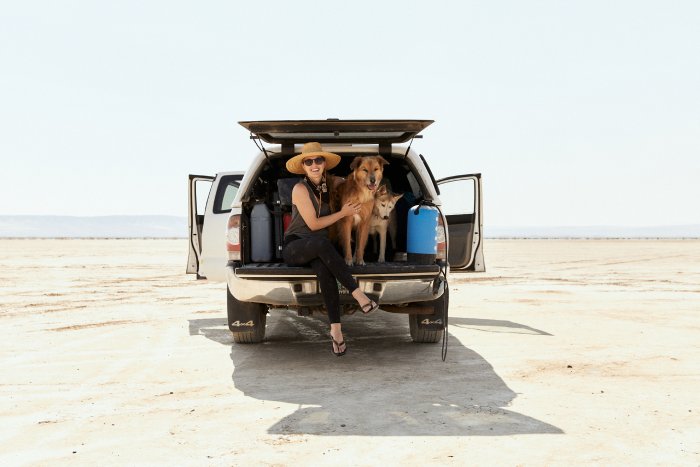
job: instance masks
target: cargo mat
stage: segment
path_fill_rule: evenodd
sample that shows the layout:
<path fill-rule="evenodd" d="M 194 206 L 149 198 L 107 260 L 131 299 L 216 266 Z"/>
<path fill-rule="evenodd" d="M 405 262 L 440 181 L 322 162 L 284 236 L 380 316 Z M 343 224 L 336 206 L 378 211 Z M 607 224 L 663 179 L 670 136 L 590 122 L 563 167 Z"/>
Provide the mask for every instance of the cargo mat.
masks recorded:
<path fill-rule="evenodd" d="M 369 263 L 364 266 L 350 266 L 350 271 L 353 276 L 365 278 L 376 277 L 376 278 L 398 276 L 402 278 L 430 278 L 436 276 L 440 271 L 440 267 L 436 264 L 423 265 L 419 264 L 408 264 L 404 262 L 388 262 L 384 263 Z M 285 278 L 310 276 L 315 277 L 314 271 L 309 267 L 301 267 L 289 266 L 284 263 L 253 263 L 242 266 L 235 267 L 235 274 L 243 278 L 247 277 L 268 278 L 272 280 L 284 280 Z"/>

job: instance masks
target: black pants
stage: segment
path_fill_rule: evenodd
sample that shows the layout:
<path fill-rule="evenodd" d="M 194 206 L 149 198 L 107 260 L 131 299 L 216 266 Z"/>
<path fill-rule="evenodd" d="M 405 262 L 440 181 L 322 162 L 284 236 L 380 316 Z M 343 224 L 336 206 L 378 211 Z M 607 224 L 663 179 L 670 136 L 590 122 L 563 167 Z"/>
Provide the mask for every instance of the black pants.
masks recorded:
<path fill-rule="evenodd" d="M 336 279 L 350 292 L 358 288 L 357 283 L 350 273 L 347 265 L 327 237 L 321 235 L 293 240 L 284 247 L 282 254 L 285 263 L 292 266 L 310 265 L 316 274 L 328 313 L 330 323 L 340 323 L 340 315 L 339 294 Z"/>

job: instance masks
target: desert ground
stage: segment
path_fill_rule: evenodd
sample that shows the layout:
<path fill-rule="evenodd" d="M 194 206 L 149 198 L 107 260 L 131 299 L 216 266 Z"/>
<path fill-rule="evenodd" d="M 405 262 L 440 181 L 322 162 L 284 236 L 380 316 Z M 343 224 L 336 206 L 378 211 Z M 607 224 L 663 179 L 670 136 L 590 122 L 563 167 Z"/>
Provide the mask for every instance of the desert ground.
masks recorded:
<path fill-rule="evenodd" d="M 187 240 L 0 240 L 1 400 L 0 465 L 516 465 L 699 465 L 700 457 L 700 240 L 487 240 L 485 246 L 487 273 L 451 275 L 448 360 L 441 362 L 441 344 L 415 344 L 410 341 L 406 316 L 379 312 L 366 316 L 356 314 L 343 319 L 349 353 L 340 359 L 332 355 L 324 317 L 299 317 L 289 311 L 273 310 L 267 321 L 267 340 L 261 345 L 234 345 L 225 323 L 225 284 L 202 281 L 185 274 Z"/>

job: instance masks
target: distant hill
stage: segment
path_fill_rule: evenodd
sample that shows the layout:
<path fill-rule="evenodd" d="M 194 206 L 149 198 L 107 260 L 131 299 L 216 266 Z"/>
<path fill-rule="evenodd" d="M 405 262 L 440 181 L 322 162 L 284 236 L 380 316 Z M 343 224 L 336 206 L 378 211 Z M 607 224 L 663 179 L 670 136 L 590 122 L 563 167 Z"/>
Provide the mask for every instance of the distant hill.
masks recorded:
<path fill-rule="evenodd" d="M 88 217 L 74 216 L 0 216 L 0 237 L 45 238 L 186 238 L 188 234 L 187 217 L 156 215 L 130 216 L 92 216 Z"/>
<path fill-rule="evenodd" d="M 565 226 L 543 227 L 530 226 L 522 227 L 484 227 L 484 238 L 700 238 L 700 225 L 676 225 L 674 226 L 642 226 L 638 227 L 616 226 Z"/>
<path fill-rule="evenodd" d="M 188 234 L 187 217 L 152 215 L 141 216 L 0 216 L 0 238 L 186 238 Z M 484 226 L 484 238 L 700 238 L 700 225 L 674 226 L 623 227 L 617 226 L 582 226 L 540 227 L 533 226 L 517 227 L 498 227 Z"/>

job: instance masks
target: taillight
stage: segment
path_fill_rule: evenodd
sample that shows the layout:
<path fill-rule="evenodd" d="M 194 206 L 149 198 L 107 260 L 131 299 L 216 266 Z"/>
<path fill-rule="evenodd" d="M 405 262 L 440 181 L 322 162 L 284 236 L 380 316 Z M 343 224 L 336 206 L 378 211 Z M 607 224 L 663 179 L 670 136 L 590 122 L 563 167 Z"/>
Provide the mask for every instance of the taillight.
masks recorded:
<path fill-rule="evenodd" d="M 446 230 L 442 216 L 438 214 L 437 239 L 437 250 L 436 259 L 441 260 L 447 260 L 447 243 L 446 241 L 447 237 Z"/>
<path fill-rule="evenodd" d="M 241 261 L 240 228 L 240 215 L 233 215 L 229 217 L 226 234 L 226 249 L 228 253 L 229 260 Z"/>

